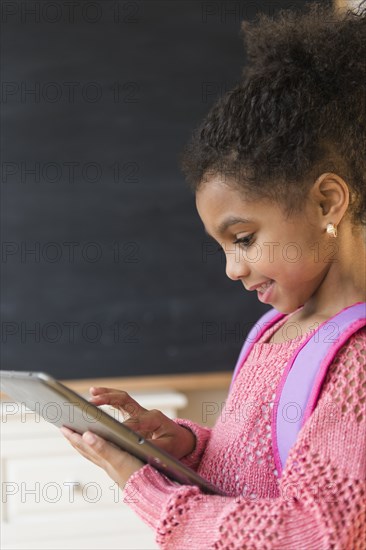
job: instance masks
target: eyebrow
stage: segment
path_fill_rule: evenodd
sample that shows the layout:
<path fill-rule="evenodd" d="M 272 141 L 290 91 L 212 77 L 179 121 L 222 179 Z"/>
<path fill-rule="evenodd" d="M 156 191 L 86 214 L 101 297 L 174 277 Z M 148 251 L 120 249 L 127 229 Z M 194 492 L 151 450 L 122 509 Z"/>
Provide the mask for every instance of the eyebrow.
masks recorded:
<path fill-rule="evenodd" d="M 254 222 L 254 220 L 239 217 L 235 216 L 230 216 L 221 222 L 222 223 L 218 226 L 217 230 L 219 234 L 223 234 L 228 227 L 232 225 L 234 225 L 238 223 L 244 223 L 249 224 Z M 207 232 L 206 227 L 205 229 L 205 233 L 209 236 L 211 237 L 210 233 Z"/>

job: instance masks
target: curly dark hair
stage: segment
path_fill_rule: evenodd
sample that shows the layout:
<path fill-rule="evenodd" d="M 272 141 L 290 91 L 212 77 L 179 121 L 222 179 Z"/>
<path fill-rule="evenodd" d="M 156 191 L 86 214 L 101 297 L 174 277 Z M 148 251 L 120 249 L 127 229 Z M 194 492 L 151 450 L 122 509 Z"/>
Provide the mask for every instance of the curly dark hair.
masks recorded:
<path fill-rule="evenodd" d="M 366 224 L 366 8 L 364 0 L 356 11 L 337 11 L 331 7 L 315 3 L 308 4 L 302 13 L 282 9 L 275 19 L 261 13 L 254 22 L 242 22 L 241 30 L 248 53 L 248 61 L 240 81 L 233 89 L 218 99 L 203 121 L 194 131 L 181 156 L 181 167 L 188 183 L 195 193 L 212 175 L 219 175 L 230 185 L 242 191 L 251 199 L 270 198 L 282 204 L 287 215 L 300 210 L 311 186 L 322 172 L 335 172 L 346 181 L 350 190 L 350 214 L 354 224 Z"/>

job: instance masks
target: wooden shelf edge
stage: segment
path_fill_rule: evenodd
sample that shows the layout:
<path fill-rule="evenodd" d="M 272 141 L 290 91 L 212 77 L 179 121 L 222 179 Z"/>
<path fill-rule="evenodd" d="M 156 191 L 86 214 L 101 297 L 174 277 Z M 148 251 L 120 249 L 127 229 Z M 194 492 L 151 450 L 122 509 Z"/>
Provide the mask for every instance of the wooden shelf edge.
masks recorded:
<path fill-rule="evenodd" d="M 112 377 L 85 379 L 59 380 L 64 384 L 78 393 L 87 393 L 91 386 L 111 387 L 129 392 L 144 392 L 164 390 L 177 391 L 190 391 L 227 390 L 230 384 L 232 372 L 222 371 L 224 372 L 166 375 L 162 375 L 131 377 Z M 5 393 L 0 393 L 0 400 L 9 400 Z"/>
<path fill-rule="evenodd" d="M 63 383 L 78 393 L 87 392 L 91 386 L 102 386 L 117 388 L 129 392 L 133 391 L 170 390 L 180 391 L 203 390 L 227 390 L 230 384 L 232 374 L 229 372 L 216 372 L 214 373 L 204 373 L 188 374 L 166 375 L 143 376 L 135 377 L 112 377 L 91 379 L 69 380 L 62 380 Z"/>

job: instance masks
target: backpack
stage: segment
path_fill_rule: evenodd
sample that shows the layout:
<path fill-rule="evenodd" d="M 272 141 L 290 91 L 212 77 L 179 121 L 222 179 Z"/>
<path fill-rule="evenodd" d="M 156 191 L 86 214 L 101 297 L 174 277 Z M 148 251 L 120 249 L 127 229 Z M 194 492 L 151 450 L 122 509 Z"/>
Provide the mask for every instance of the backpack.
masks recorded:
<path fill-rule="evenodd" d="M 351 336 L 355 332 L 366 325 L 366 302 L 357 302 L 341 311 L 323 323 L 314 331 L 309 333 L 308 337 L 295 352 L 288 361 L 276 390 L 276 395 L 272 412 L 272 444 L 275 462 L 279 477 L 286 462 L 289 451 L 296 441 L 298 433 L 315 408 L 326 373 L 337 352 Z M 230 391 L 242 366 L 254 345 L 266 331 L 286 315 L 273 308 L 263 315 L 250 331 L 243 345 L 233 373 Z M 294 408 L 296 413 L 295 418 L 292 413 Z"/>

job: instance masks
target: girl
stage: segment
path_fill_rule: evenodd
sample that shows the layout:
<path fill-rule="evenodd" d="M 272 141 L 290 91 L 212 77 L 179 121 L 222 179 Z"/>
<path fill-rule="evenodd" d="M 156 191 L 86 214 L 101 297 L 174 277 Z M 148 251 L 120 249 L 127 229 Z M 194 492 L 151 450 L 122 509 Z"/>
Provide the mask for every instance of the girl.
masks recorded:
<path fill-rule="evenodd" d="M 365 156 L 366 134 L 366 8 L 340 15 L 329 8 L 313 3 L 305 13 L 281 12 L 275 21 L 263 15 L 253 24 L 243 23 L 249 60 L 240 84 L 218 100 L 192 138 L 183 155 L 182 164 L 185 175 L 195 191 L 197 210 L 207 233 L 220 244 L 226 256 L 226 275 L 250 291 L 257 290 L 258 299 L 285 314 L 253 347 L 234 383 L 220 418 L 212 430 L 182 419 L 171 421 L 158 411 L 146 411 L 125 392 L 104 388 L 90 388 L 94 405 L 110 404 L 131 414 L 125 423 L 183 461 L 222 489 L 228 496 L 205 495 L 195 486 L 178 486 L 152 468 L 89 432 L 81 436 L 63 428 L 63 433 L 81 454 L 99 465 L 124 489 L 126 502 L 154 529 L 161 548 L 198 550 L 211 548 L 250 549 L 365 549 L 365 469 L 366 327 L 360 329 L 347 340 L 330 365 L 315 410 L 300 431 L 281 474 L 276 470 L 271 443 L 271 407 L 281 375 L 289 357 L 301 346 L 310 331 L 342 310 L 366 299 L 366 161 Z"/>

